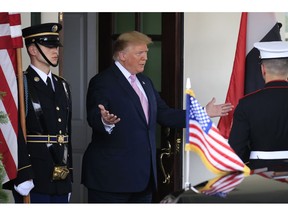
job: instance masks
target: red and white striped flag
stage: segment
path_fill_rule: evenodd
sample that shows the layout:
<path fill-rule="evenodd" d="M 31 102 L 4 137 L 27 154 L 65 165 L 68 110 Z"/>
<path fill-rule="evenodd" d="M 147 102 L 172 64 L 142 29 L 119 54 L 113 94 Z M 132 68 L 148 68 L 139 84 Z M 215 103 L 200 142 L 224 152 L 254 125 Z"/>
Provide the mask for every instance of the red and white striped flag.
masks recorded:
<path fill-rule="evenodd" d="M 228 141 L 223 137 L 206 112 L 199 103 L 196 99 L 194 94 L 191 89 L 187 89 L 186 92 L 186 143 L 185 150 L 188 151 L 192 150 L 198 154 L 207 168 L 211 171 L 216 174 L 223 174 L 228 172 L 232 172 L 239 171 L 250 174 L 250 170 L 235 153 L 228 143 Z"/>
<path fill-rule="evenodd" d="M 0 153 L 3 157 L 2 161 L 5 170 L 5 174 L 3 184 L 17 177 L 17 172 L 18 161 L 17 146 L 18 124 L 18 101 L 17 72 L 17 48 L 22 48 L 23 44 L 21 26 L 21 17 L 20 13 L 10 13 L 0 12 L 0 91 L 5 93 L 5 95 L 0 102 L 0 110 L 8 115 L 9 120 L 7 124 L 0 124 Z"/>
<path fill-rule="evenodd" d="M 236 107 L 240 98 L 247 94 L 264 87 L 264 81 L 262 77 L 259 61 L 259 51 L 252 45 L 256 42 L 265 41 L 277 41 L 281 40 L 279 23 L 277 23 L 275 14 L 271 13 L 249 12 L 251 13 L 243 12 L 241 18 L 239 32 L 232 73 L 231 75 L 229 87 L 226 98 L 226 102 L 230 102 Z M 229 138 L 234 111 L 233 109 L 227 116 L 224 116 L 219 119 L 218 128 L 221 134 L 227 139 Z"/>

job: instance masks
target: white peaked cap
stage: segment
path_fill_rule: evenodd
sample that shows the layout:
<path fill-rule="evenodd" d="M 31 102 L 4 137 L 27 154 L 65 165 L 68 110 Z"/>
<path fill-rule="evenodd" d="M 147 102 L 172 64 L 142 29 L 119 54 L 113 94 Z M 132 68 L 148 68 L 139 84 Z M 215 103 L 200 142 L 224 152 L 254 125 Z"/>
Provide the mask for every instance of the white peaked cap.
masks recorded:
<path fill-rule="evenodd" d="M 288 58 L 288 42 L 280 41 L 271 41 L 269 42 L 260 42 L 254 43 L 254 47 L 258 49 L 260 52 L 260 57 L 261 59 L 265 59 L 284 58 Z"/>

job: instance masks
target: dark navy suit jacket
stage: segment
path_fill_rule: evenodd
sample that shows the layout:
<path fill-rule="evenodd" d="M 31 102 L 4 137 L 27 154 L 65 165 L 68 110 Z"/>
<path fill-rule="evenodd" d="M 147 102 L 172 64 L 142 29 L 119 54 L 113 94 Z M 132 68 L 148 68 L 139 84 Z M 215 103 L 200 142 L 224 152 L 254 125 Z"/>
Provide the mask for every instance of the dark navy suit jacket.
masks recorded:
<path fill-rule="evenodd" d="M 163 125 L 174 128 L 185 128 L 185 111 L 173 109 L 169 108 L 159 95 L 153 86 L 152 81 L 146 76 L 142 74 L 138 74 L 137 76 L 145 91 L 149 102 L 149 124 L 147 124 L 143 110 L 138 96 L 128 81 L 114 63 L 111 67 L 93 77 L 90 81 L 87 96 L 87 120 L 93 131 L 92 140 L 85 152 L 82 165 L 82 182 L 87 188 L 97 190 L 109 192 L 139 192 L 145 190 L 152 174 L 155 187 L 157 187 L 156 150 L 156 128 L 157 122 Z M 115 125 L 111 134 L 105 131 L 101 118 L 101 114 L 98 105 L 102 104 L 110 113 L 118 116 L 122 120 Z"/>

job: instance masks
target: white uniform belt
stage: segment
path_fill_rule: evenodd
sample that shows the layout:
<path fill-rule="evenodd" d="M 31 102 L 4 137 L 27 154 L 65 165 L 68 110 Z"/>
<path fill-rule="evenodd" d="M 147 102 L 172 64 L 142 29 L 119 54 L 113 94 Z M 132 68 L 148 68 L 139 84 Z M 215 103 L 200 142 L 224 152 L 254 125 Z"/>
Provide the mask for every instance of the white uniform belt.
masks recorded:
<path fill-rule="evenodd" d="M 251 151 L 250 155 L 250 159 L 288 159 L 288 151 Z"/>

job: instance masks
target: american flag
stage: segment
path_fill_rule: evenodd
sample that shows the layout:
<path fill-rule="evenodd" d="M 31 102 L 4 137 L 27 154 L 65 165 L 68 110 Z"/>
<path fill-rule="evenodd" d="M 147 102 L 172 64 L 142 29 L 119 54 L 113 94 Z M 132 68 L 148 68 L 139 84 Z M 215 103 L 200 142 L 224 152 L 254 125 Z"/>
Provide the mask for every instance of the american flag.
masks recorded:
<path fill-rule="evenodd" d="M 5 174 L 3 184 L 12 179 L 16 178 L 18 161 L 17 154 L 17 146 L 18 124 L 18 91 L 16 75 L 17 73 L 17 48 L 22 48 L 23 44 L 21 26 L 21 17 L 20 13 L 10 13 L 0 12 L 0 92 L 2 92 L 2 100 L 0 100 L 0 111 L 7 113 L 8 119 L 8 123 L 4 124 L 0 124 L 0 153 L 3 158 L 2 162 L 5 170 Z"/>
<path fill-rule="evenodd" d="M 240 172 L 250 173 L 250 170 L 235 153 L 228 143 L 228 141 L 223 137 L 206 112 L 197 101 L 193 92 L 191 89 L 187 89 L 186 92 L 186 143 L 185 150 L 188 151 L 192 150 L 196 152 L 201 158 L 206 167 L 211 171 L 216 174 L 222 174 L 227 172 L 242 171 Z"/>

